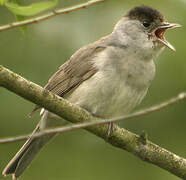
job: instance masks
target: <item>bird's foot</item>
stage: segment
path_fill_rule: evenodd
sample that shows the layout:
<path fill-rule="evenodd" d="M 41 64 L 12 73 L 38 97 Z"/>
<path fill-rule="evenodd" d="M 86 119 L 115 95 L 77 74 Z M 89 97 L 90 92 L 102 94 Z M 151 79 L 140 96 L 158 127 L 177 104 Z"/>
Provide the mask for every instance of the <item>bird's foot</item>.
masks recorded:
<path fill-rule="evenodd" d="M 115 123 L 111 122 L 108 124 L 107 137 L 108 138 L 109 138 L 114 129 L 114 124 Z"/>

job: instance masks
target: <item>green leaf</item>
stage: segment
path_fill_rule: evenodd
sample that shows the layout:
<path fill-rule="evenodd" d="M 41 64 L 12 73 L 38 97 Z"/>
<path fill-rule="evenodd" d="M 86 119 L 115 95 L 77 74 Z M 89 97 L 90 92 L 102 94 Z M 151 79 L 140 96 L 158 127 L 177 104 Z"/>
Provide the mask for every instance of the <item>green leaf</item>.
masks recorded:
<path fill-rule="evenodd" d="M 0 0 L 0 6 L 4 6 L 7 1 L 8 0 Z"/>
<path fill-rule="evenodd" d="M 17 22 L 18 21 L 22 21 L 26 19 L 26 17 L 19 15 L 15 15 L 16 17 Z M 18 28 L 20 28 L 20 29 L 23 33 L 25 35 L 27 31 L 27 25 L 25 25 Z"/>
<path fill-rule="evenodd" d="M 22 6 L 18 4 L 17 4 L 14 2 L 5 2 L 5 6 L 13 13 L 16 15 L 27 16 L 31 16 L 36 15 L 41 12 L 51 8 L 55 6 L 57 4 L 58 0 L 54 0 L 52 1 L 42 2 L 34 3 L 30 5 L 26 6 Z M 0 1 L 4 1 L 2 0 L 0 0 Z"/>

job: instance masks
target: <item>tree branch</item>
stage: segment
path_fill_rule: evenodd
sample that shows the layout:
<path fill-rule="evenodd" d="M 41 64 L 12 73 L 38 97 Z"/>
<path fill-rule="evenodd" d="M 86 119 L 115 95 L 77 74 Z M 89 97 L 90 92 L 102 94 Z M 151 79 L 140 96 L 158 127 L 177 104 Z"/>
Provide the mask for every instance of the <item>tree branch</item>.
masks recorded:
<path fill-rule="evenodd" d="M 145 136 L 139 136 L 124 129 L 114 124 L 114 130 L 109 138 L 107 136 L 107 128 L 106 124 L 101 126 L 86 127 L 86 131 L 87 130 L 102 138 L 112 145 L 130 152 L 145 161 L 156 165 L 162 168 L 183 179 L 186 179 L 186 159 L 178 156 L 173 153 L 166 150 L 167 149 L 162 148 L 146 139 Z M 85 110 L 70 103 L 56 95 L 31 82 L 28 81 L 20 76 L 1 66 L 0 67 L 0 86 L 1 86 L 11 91 L 32 102 L 39 105 L 69 121 L 74 123 L 81 122 L 91 122 L 100 120 L 89 113 Z M 182 92 L 182 94 L 178 96 L 176 102 L 180 100 L 185 98 L 186 94 Z M 171 105 L 173 102 L 171 100 Z M 161 107 L 167 107 L 166 106 Z"/>
<path fill-rule="evenodd" d="M 128 115 L 122 116 L 116 118 L 106 119 L 101 119 L 93 121 L 73 124 L 63 126 L 59 126 L 56 128 L 50 128 L 46 129 L 41 132 L 33 134 L 28 134 L 24 135 L 16 136 L 5 138 L 0 139 L 0 144 L 4 144 L 14 142 L 28 139 L 30 136 L 34 137 L 38 137 L 50 134 L 54 134 L 63 133 L 74 130 L 85 128 L 92 126 L 99 125 L 107 124 L 113 122 L 113 123 L 116 122 L 133 118 L 142 117 L 140 116 L 148 114 L 154 112 L 155 112 L 168 107 L 174 104 L 186 99 L 186 93 L 181 93 L 176 96 L 160 104 L 152 106 L 152 107 L 144 109 L 145 110 L 140 110 L 136 112 L 132 113 Z"/>
<path fill-rule="evenodd" d="M 71 12 L 77 10 L 88 7 L 89 6 L 90 6 L 99 2 L 102 2 L 106 0 L 90 0 L 90 1 L 69 7 L 60 9 L 53 10 L 53 11 L 43 15 L 31 18 L 28 19 L 23 21 L 15 22 L 0 26 L 0 32 L 3 31 L 11 29 L 22 26 L 31 24 L 40 22 L 48 19 L 61 14 L 66 14 Z"/>

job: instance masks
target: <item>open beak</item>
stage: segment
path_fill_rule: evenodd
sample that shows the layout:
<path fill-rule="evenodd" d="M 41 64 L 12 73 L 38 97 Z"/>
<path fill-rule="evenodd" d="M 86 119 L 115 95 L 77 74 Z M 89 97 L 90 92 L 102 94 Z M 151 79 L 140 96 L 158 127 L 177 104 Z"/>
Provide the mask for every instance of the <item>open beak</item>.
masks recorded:
<path fill-rule="evenodd" d="M 154 32 L 154 33 L 158 40 L 160 42 L 172 50 L 175 51 L 175 48 L 167 41 L 166 40 L 164 36 L 165 32 L 167 29 L 171 29 L 179 27 L 181 27 L 181 25 L 177 24 L 166 23 L 164 24 L 159 26 Z"/>

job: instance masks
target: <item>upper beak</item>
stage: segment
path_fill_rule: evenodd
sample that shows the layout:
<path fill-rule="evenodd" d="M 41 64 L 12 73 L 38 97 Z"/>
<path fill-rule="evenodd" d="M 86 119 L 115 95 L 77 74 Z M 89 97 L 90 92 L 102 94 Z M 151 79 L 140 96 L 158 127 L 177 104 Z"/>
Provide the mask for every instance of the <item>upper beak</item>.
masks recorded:
<path fill-rule="evenodd" d="M 167 41 L 166 40 L 164 37 L 164 34 L 167 29 L 171 29 L 179 27 L 181 27 L 181 25 L 177 24 L 165 23 L 161 25 L 154 31 L 156 32 L 154 32 L 158 40 L 159 41 L 172 50 L 175 51 L 175 48 Z"/>

